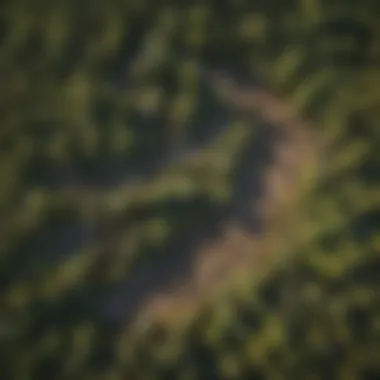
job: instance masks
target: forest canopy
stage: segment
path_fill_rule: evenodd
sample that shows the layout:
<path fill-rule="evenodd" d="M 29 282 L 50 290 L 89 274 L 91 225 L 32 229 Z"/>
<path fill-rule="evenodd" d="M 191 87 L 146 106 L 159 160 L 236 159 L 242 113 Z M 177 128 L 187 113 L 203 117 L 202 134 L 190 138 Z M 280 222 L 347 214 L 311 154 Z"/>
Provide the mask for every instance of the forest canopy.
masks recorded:
<path fill-rule="evenodd" d="M 14 0 L 1 4 L 0 31 L 1 118 L 0 245 L 1 310 L 0 315 L 1 374 L 3 379 L 273 379 L 277 378 L 372 379 L 379 377 L 380 308 L 379 162 L 380 78 L 380 4 L 376 1 L 260 1 L 131 1 L 122 2 L 63 1 L 41 2 Z M 185 325 L 173 328 L 188 303 L 176 300 L 165 325 L 154 325 L 133 339 L 126 328 L 128 321 L 126 310 L 144 302 L 176 273 L 186 286 L 189 266 L 200 239 L 215 245 L 228 218 L 245 228 L 258 222 L 247 215 L 249 201 L 264 192 L 259 180 L 270 163 L 276 138 L 264 118 L 226 106 L 212 84 L 216 73 L 233 79 L 239 89 L 260 88 L 286 100 L 302 120 L 306 120 L 321 147 L 316 167 L 304 166 L 303 175 L 313 173 L 313 184 L 299 194 L 294 212 L 282 216 L 279 230 L 291 224 L 294 235 L 276 247 L 278 255 L 287 259 L 265 271 L 258 263 L 242 287 L 200 307 Z"/>

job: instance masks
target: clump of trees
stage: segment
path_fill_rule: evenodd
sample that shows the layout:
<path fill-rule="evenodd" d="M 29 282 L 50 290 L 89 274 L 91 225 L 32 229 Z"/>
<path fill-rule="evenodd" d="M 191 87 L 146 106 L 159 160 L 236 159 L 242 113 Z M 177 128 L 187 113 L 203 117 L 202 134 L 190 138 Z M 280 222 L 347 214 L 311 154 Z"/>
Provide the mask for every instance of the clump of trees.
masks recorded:
<path fill-rule="evenodd" d="M 16 0 L 4 4 L 1 26 L 1 159 L 0 203 L 1 307 L 0 321 L 1 369 L 4 379 L 117 379 L 121 378 L 174 379 L 308 378 L 375 378 L 379 373 L 379 233 L 378 165 L 380 92 L 378 4 L 368 1 L 352 5 L 337 1 L 258 2 L 230 1 L 178 5 L 129 1 L 124 5 L 78 1 L 45 4 Z M 262 179 L 272 157 L 273 136 L 263 135 L 264 124 L 250 113 L 227 108 L 210 84 L 210 72 L 227 72 L 240 87 L 264 85 L 290 102 L 297 114 L 314 126 L 312 130 L 322 147 L 312 185 L 301 189 L 293 210 L 282 216 L 282 225 L 292 225 L 292 236 L 277 247 L 279 256 L 287 256 L 257 281 L 254 274 L 235 291 L 226 291 L 214 302 L 206 302 L 181 327 L 153 325 L 141 335 L 132 337 L 128 329 L 129 313 L 148 300 L 151 294 L 170 288 L 179 276 L 184 284 L 190 279 L 189 269 L 199 241 L 217 242 L 227 219 L 247 226 L 246 207 L 248 200 L 263 193 L 259 183 L 246 183 L 251 178 Z"/>

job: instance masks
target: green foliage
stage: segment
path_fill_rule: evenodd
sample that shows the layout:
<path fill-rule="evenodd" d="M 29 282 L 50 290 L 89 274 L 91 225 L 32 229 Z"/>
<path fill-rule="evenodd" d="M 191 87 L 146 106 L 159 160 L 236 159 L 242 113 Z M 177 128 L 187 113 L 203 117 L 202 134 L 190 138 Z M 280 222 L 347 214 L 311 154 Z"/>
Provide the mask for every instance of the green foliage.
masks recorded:
<path fill-rule="evenodd" d="M 139 1 L 115 2 L 66 1 L 45 3 L 16 0 L 4 4 L 0 26 L 1 123 L 0 182 L 0 274 L 2 281 L 0 325 L 1 371 L 5 379 L 187 379 L 374 378 L 379 374 L 380 288 L 379 181 L 380 53 L 379 7 L 376 1 L 225 1 L 184 4 Z M 300 197 L 297 243 L 282 248 L 290 254 L 285 267 L 274 268 L 262 281 L 205 308 L 183 330 L 153 328 L 135 340 L 114 321 L 103 318 L 98 306 L 110 295 L 110 289 L 148 259 L 166 266 L 162 251 L 188 231 L 207 228 L 222 207 L 231 200 L 234 186 L 232 173 L 239 168 L 239 154 L 257 126 L 245 116 L 224 112 L 207 85 L 207 70 L 220 66 L 248 82 L 260 78 L 276 91 L 284 94 L 299 112 L 314 121 L 316 135 L 323 145 L 317 183 L 305 173 L 305 195 Z M 218 123 L 224 126 L 195 154 L 175 156 L 190 142 L 189 137 Z M 102 177 L 120 177 L 127 167 L 132 174 L 123 184 L 104 186 L 95 182 Z M 71 225 L 82 232 L 65 234 Z M 132 173 L 147 172 L 141 180 Z M 206 116 L 217 112 L 216 121 Z M 84 173 L 95 172 L 85 181 Z M 162 165 L 159 157 L 169 157 Z M 186 244 L 176 250 L 186 251 Z"/>

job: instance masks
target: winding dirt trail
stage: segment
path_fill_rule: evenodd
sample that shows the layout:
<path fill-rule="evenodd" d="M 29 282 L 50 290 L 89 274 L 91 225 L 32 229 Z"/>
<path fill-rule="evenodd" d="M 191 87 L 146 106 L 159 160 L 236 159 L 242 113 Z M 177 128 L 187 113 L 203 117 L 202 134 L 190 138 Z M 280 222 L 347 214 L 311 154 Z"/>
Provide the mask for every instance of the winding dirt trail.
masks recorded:
<path fill-rule="evenodd" d="M 226 222 L 219 237 L 213 240 L 203 242 L 193 254 L 194 258 L 190 276 L 179 280 L 162 292 L 151 294 L 138 310 L 134 317 L 133 330 L 138 331 L 154 323 L 173 328 L 185 325 L 205 304 L 217 300 L 219 295 L 223 295 L 237 286 L 253 280 L 258 281 L 278 263 L 283 263 L 287 258 L 284 253 L 294 235 L 294 220 L 297 216 L 297 203 L 306 185 L 313 183 L 311 178 L 316 170 L 320 147 L 308 124 L 298 118 L 292 107 L 272 94 L 256 88 L 240 88 L 230 79 L 218 76 L 212 76 L 212 84 L 221 101 L 228 107 L 257 115 L 266 123 L 271 123 L 281 135 L 279 142 L 273 147 L 274 159 L 264 174 L 265 191 L 258 203 L 245 205 L 252 215 L 258 213 L 264 224 L 263 232 L 257 233 L 250 232 L 231 220 Z"/>

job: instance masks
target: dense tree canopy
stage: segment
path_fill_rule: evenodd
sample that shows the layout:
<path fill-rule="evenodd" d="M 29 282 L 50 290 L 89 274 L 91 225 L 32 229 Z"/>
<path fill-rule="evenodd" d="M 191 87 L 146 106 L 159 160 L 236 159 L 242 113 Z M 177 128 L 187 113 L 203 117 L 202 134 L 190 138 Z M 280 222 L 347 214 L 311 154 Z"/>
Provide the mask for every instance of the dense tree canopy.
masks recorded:
<path fill-rule="evenodd" d="M 380 245 L 379 224 L 380 72 L 380 4 L 376 1 L 269 0 L 167 1 L 57 1 L 45 2 L 14 0 L 3 3 L 0 21 L 1 128 L 0 235 L 1 312 L 0 317 L 1 373 L 4 379 L 292 379 L 376 379 L 380 374 Z M 297 187 L 297 203 L 276 218 L 276 228 L 266 235 L 266 226 L 250 210 L 269 188 L 262 185 L 282 137 L 276 133 L 276 120 L 239 107 L 255 87 L 285 100 L 304 123 L 317 148 L 317 163 L 309 167 L 306 154 L 298 157 L 303 164 L 291 187 Z M 197 311 L 187 313 L 190 297 L 174 297 L 173 289 L 193 283 L 192 264 L 203 255 L 202 244 L 219 249 L 224 229 L 232 224 L 250 236 L 267 236 L 269 242 L 281 240 L 270 252 L 277 264 L 250 263 L 238 287 L 222 280 L 218 297 L 191 297 Z M 163 291 L 173 303 L 161 324 L 150 321 L 148 329 L 133 335 L 128 327 L 138 310 Z M 236 86 L 224 86 L 220 78 L 232 78 Z M 307 187 L 298 177 L 310 177 Z M 187 311 L 186 323 L 176 323 Z M 227 251 L 233 259 L 235 245 Z"/>

